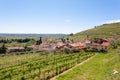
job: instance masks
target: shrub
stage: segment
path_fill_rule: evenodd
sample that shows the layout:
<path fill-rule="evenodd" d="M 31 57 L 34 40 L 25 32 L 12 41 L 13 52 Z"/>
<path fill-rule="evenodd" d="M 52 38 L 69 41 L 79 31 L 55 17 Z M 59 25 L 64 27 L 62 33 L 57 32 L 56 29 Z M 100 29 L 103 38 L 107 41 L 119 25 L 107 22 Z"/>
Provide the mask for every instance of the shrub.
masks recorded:
<path fill-rule="evenodd" d="M 7 49 L 4 44 L 0 47 L 0 53 L 4 53 L 5 54 L 7 50 Z"/>

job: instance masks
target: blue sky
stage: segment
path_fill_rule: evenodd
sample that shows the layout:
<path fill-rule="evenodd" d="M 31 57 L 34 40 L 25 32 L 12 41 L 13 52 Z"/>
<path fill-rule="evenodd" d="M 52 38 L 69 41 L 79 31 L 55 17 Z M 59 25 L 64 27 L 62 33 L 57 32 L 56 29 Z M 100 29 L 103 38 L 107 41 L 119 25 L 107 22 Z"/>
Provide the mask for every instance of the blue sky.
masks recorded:
<path fill-rule="evenodd" d="M 86 29 L 93 28 L 94 26 L 102 24 L 108 22 L 120 21 L 120 0 L 0 0 L 0 33 L 76 33 Z"/>

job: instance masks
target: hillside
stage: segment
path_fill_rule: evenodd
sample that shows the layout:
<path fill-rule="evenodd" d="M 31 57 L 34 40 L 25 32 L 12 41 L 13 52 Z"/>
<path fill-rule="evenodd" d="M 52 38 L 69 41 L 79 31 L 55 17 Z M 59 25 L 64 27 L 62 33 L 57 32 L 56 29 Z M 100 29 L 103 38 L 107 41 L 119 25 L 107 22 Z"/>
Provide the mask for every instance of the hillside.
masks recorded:
<path fill-rule="evenodd" d="M 100 26 L 95 26 L 94 28 L 86 30 L 76 34 L 72 37 L 70 37 L 76 39 L 81 38 L 86 38 L 88 36 L 90 38 L 96 38 L 103 37 L 116 36 L 120 36 L 120 22 L 117 23 L 105 24 L 104 24 Z"/>

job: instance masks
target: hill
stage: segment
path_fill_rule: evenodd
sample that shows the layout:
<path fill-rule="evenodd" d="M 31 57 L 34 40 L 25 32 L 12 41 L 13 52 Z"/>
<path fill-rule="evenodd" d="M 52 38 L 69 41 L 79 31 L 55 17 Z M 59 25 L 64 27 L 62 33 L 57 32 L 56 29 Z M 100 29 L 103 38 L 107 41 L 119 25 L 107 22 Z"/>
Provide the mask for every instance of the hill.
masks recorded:
<path fill-rule="evenodd" d="M 81 38 L 87 38 L 85 37 L 94 38 L 106 37 L 113 36 L 120 36 L 120 22 L 117 23 L 105 24 L 99 26 L 95 26 L 94 28 L 83 31 L 76 34 L 72 37 L 70 37 L 76 39 Z"/>

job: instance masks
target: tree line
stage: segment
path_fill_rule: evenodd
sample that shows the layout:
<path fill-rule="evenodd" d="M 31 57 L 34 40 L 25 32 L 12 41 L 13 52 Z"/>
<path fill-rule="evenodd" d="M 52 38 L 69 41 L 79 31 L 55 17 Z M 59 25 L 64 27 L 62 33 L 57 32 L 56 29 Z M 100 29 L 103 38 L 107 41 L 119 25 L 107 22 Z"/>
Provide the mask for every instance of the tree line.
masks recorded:
<path fill-rule="evenodd" d="M 24 38 L 26 39 L 9 39 L 11 40 L 7 39 L 2 39 L 1 38 L 0 43 L 10 43 L 16 41 L 14 42 L 23 43 L 31 41 L 34 41 L 34 39 Z"/>

